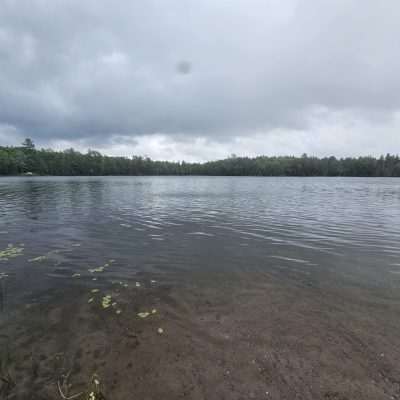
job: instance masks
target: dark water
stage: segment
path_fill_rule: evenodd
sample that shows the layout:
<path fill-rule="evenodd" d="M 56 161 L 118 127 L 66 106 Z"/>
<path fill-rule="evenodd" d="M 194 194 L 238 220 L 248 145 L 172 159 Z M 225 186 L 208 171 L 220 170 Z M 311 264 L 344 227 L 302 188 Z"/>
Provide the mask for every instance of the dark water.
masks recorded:
<path fill-rule="evenodd" d="M 12 305 L 58 285 L 84 284 L 82 280 L 72 278 L 73 274 L 88 274 L 88 269 L 102 266 L 111 259 L 116 261 L 103 273 L 110 279 L 133 278 L 137 273 L 149 272 L 177 282 L 183 277 L 190 277 L 192 272 L 206 276 L 215 272 L 230 274 L 254 269 L 262 270 L 310 284 L 329 286 L 330 282 L 396 289 L 400 280 L 400 179 L 328 178 L 250 178 L 214 177 L 122 177 L 58 178 L 1 178 L 0 183 L 0 250 L 6 249 L 9 244 L 23 248 L 19 256 L 0 261 L 3 285 L 7 281 L 7 295 L 2 297 L 12 310 Z"/>

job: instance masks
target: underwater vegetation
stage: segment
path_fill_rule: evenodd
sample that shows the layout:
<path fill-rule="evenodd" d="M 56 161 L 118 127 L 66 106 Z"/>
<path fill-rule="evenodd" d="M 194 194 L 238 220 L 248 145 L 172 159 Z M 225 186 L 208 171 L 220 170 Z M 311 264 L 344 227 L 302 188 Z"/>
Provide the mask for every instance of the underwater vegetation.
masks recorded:
<path fill-rule="evenodd" d="M 126 301 L 122 300 L 132 291 L 142 295 L 148 287 L 153 287 L 156 281 L 140 282 L 136 280 L 131 281 L 109 280 L 103 273 L 110 270 L 116 261 L 112 259 L 106 259 L 104 264 L 78 270 L 71 270 L 68 264 L 68 277 L 80 282 L 78 286 L 98 279 L 99 286 L 86 287 L 87 301 L 90 312 L 95 313 L 99 312 L 109 316 L 117 315 L 120 321 L 139 318 L 152 320 L 154 315 L 159 312 L 154 308 L 145 307 L 141 313 L 137 308 L 130 311 Z M 93 375 L 88 382 L 85 389 L 85 379 L 83 382 L 84 386 L 74 388 L 69 379 L 69 373 L 57 373 L 54 380 L 54 388 L 58 393 L 55 397 L 65 400 L 105 400 L 104 389 L 97 375 Z M 14 371 L 14 361 L 8 357 L 3 355 L 0 347 L 0 399 L 7 399 L 21 386 Z M 73 250 L 70 248 L 56 250 L 52 250 L 41 255 L 37 254 L 30 258 L 26 255 L 24 262 L 45 266 L 44 273 L 52 266 L 58 266 L 59 259 L 53 259 L 52 254 Z M 25 249 L 24 244 L 10 244 L 0 251 L 0 261 L 5 261 L 20 256 L 24 256 Z M 10 273 L 6 271 L 0 271 L 0 309 L 2 309 L 2 289 L 8 283 L 7 279 Z M 164 333 L 163 328 L 154 326 L 156 333 L 160 335 Z M 127 295 L 121 298 L 122 291 Z M 42 271 L 42 269 L 36 269 L 35 265 L 35 271 Z M 80 247 L 75 243 L 74 248 Z"/>
<path fill-rule="evenodd" d="M 110 307 L 111 305 L 111 295 L 107 295 L 102 298 L 102 306 L 104 309 Z"/>
<path fill-rule="evenodd" d="M 157 311 L 158 310 L 154 309 L 150 312 L 140 312 L 136 315 L 141 318 L 146 318 L 151 315 L 153 315 L 157 313 Z"/>
<path fill-rule="evenodd" d="M 110 266 L 110 264 L 111 264 L 115 262 L 116 261 L 112 259 L 103 265 L 102 266 L 88 269 L 88 272 L 93 273 L 100 273 L 106 271 L 104 270 Z"/>

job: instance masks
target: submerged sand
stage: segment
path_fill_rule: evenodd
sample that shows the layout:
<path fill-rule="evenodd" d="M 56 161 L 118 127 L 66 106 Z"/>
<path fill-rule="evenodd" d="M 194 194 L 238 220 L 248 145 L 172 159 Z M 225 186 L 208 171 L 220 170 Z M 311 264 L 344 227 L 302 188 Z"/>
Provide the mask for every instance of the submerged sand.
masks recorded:
<path fill-rule="evenodd" d="M 340 285 L 330 281 L 323 285 L 306 279 L 283 279 L 280 275 L 253 270 L 229 275 L 217 272 L 190 276 L 177 282 L 165 281 L 159 276 L 142 275 L 127 282 L 92 282 L 89 287 L 84 277 L 75 277 L 74 284 L 60 288 L 46 291 L 9 312 L 2 312 L 1 337 L 2 361 L 0 395 L 2 399 L 41 400 L 62 398 L 58 386 L 66 397 L 86 391 L 94 375 L 98 378 L 102 394 L 108 400 L 149 399 L 230 399 L 285 399 L 372 400 L 400 398 L 400 327 L 398 294 L 374 288 Z M 150 313 L 145 318 L 137 313 Z"/>

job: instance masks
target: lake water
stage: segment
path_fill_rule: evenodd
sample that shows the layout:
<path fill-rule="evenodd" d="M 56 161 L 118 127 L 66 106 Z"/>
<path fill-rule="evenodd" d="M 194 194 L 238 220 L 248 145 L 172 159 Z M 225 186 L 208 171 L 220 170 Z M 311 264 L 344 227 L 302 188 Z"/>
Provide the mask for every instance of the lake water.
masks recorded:
<path fill-rule="evenodd" d="M 59 309 L 68 298 L 56 299 L 58 293 L 67 293 L 75 288 L 83 293 L 98 289 L 107 291 L 115 283 L 152 289 L 152 285 L 159 284 L 169 288 L 190 287 L 192 291 L 204 294 L 211 288 L 225 287 L 224 283 L 255 289 L 265 277 L 288 290 L 295 287 L 300 297 L 314 289 L 348 299 L 350 305 L 362 296 L 365 304 L 381 306 L 386 302 L 397 305 L 400 282 L 400 179 L 324 178 L 182 177 L 33 177 L 33 178 L 0 178 L 0 238 L 1 318 L 9 327 L 21 322 L 21 307 L 47 306 L 57 300 Z M 224 304 L 230 303 L 225 295 Z"/>

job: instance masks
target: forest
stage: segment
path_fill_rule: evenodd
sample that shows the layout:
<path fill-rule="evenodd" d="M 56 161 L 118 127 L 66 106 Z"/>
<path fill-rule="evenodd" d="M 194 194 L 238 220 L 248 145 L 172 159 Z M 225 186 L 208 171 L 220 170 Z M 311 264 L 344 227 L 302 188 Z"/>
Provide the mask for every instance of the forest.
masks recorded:
<path fill-rule="evenodd" d="M 87 175 L 185 175 L 236 176 L 349 176 L 372 177 L 400 177 L 400 159 L 398 155 L 387 155 L 377 158 L 370 156 L 347 158 L 326 157 L 320 158 L 304 154 L 300 157 L 290 156 L 259 156 L 255 158 L 231 156 L 225 159 L 201 163 L 176 162 L 151 160 L 147 157 L 134 156 L 130 158 L 103 155 L 96 151 L 89 150 L 84 154 L 71 148 L 63 151 L 54 151 L 50 149 L 36 149 L 32 140 L 28 138 L 18 147 L 0 147 L 0 175 L 56 175 L 60 176 Z"/>

